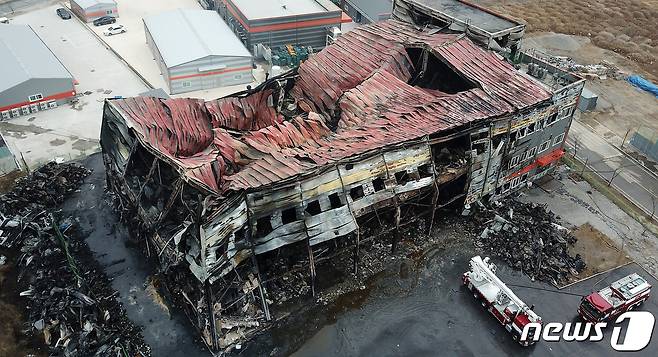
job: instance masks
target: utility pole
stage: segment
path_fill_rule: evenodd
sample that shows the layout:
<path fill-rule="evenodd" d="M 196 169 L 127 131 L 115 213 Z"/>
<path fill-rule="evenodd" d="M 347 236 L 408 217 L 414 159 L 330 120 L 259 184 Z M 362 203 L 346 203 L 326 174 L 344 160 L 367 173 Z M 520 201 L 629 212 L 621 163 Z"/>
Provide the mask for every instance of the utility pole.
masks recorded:
<path fill-rule="evenodd" d="M 622 141 L 620 149 L 623 149 L 628 136 L 631 130 L 631 128 L 629 128 L 626 133 Z"/>

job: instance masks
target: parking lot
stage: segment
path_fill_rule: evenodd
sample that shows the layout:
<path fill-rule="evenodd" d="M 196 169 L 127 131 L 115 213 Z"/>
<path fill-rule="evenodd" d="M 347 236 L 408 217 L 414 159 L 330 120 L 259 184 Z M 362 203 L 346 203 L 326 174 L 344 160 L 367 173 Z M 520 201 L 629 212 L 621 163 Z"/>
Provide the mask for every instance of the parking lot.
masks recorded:
<path fill-rule="evenodd" d="M 71 73 L 79 83 L 76 87 L 79 97 L 77 103 L 37 113 L 0 123 L 0 128 L 5 136 L 10 147 L 18 158 L 22 156 L 31 168 L 56 158 L 67 160 L 79 158 L 99 150 L 98 142 L 104 98 L 118 96 L 134 96 L 149 88 L 122 62 L 105 47 L 77 19 L 63 20 L 56 15 L 55 10 L 62 5 L 50 5 L 17 16 L 11 19 L 12 24 L 29 24 Z"/>
<path fill-rule="evenodd" d="M 104 36 L 103 31 L 111 25 L 95 26 L 91 23 L 86 24 L 94 32 L 149 82 L 155 88 L 162 88 L 169 92 L 166 83 L 161 74 L 160 70 L 146 41 L 144 26 L 142 19 L 147 16 L 179 8 L 188 9 L 202 9 L 196 0 L 142 0 L 138 1 L 118 0 L 119 16 L 115 25 L 123 25 L 127 32 L 111 36 Z M 177 95 L 173 97 L 180 97 L 203 98 L 208 100 L 220 97 L 246 89 L 247 84 L 239 85 L 192 92 Z M 265 72 L 261 66 L 252 72 L 256 80 L 250 85 L 254 86 L 264 80 Z"/>

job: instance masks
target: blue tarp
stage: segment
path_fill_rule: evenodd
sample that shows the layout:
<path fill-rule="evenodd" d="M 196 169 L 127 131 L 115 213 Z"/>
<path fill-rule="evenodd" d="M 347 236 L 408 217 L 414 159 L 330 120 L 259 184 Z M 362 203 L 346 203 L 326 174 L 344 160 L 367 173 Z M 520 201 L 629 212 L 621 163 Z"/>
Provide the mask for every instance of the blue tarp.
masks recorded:
<path fill-rule="evenodd" d="M 631 83 L 631 84 L 652 94 L 658 98 L 658 86 L 650 81 L 646 80 L 642 76 L 638 75 L 630 75 L 627 80 Z"/>

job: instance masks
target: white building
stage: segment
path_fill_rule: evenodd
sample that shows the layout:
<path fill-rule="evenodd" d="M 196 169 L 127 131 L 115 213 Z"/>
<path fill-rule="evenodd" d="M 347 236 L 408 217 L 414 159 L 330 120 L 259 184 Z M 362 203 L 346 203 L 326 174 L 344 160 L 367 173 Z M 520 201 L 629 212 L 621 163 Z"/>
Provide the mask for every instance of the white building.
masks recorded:
<path fill-rule="evenodd" d="M 223 21 L 217 12 L 205 10 L 178 9 L 144 18 L 144 23 L 147 43 L 152 51 L 171 94 L 249 83 L 253 81 L 252 71 L 253 61 L 251 54 Z"/>
<path fill-rule="evenodd" d="M 119 17 L 119 16 L 116 0 L 70 0 L 71 11 L 76 14 L 81 19 L 86 22 L 90 22 L 100 17 L 106 16 Z"/>

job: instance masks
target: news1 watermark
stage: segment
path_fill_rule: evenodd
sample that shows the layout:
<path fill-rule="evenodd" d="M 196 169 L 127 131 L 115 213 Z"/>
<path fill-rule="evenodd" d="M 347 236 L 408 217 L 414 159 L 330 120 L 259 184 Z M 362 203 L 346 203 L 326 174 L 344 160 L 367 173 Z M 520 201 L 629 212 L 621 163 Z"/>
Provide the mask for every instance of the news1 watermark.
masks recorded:
<path fill-rule="evenodd" d="M 630 352 L 640 351 L 649 345 L 652 335 L 655 323 L 655 317 L 651 312 L 645 311 L 629 311 L 620 315 L 613 324 L 612 333 L 610 339 L 610 345 L 615 351 Z M 529 339 L 536 341 L 542 340 L 550 342 L 556 342 L 561 340 L 568 341 L 602 341 L 606 335 L 604 329 L 608 326 L 608 322 L 589 323 L 591 322 L 579 322 L 571 323 L 551 322 L 544 325 L 537 323 L 530 323 L 525 325 L 522 333 L 521 340 L 525 341 Z M 621 324 L 625 321 L 628 321 L 627 327 L 622 327 Z"/>

